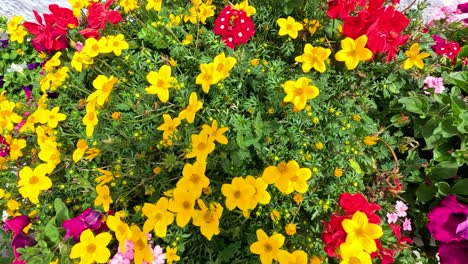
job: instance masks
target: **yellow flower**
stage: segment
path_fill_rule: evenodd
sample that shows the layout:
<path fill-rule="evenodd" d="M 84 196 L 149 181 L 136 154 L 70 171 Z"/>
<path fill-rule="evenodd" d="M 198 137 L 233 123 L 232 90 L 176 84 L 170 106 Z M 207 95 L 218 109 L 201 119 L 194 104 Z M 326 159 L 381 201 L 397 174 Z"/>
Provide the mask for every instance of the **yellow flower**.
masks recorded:
<path fill-rule="evenodd" d="M 5 190 L 1 188 L 0 189 L 0 199 L 2 199 L 5 195 Z"/>
<path fill-rule="evenodd" d="M 76 51 L 73 56 L 71 61 L 71 65 L 77 72 L 81 72 L 83 70 L 83 66 L 90 65 L 94 63 L 94 61 L 91 57 L 87 56 L 84 52 L 78 52 Z"/>
<path fill-rule="evenodd" d="M 80 242 L 74 245 L 71 250 L 70 255 L 70 259 L 80 258 L 80 263 L 91 263 L 95 262 L 100 263 L 107 263 L 110 257 L 110 252 L 107 246 L 112 238 L 111 234 L 107 232 L 102 232 L 95 237 L 93 233 L 90 229 L 87 229 L 81 233 L 80 238 Z"/>
<path fill-rule="evenodd" d="M 307 264 L 308 262 L 308 258 L 307 253 L 301 250 L 297 250 L 291 253 L 288 253 L 290 252 L 284 250 L 280 250 L 278 254 L 278 260 L 280 264 Z"/>
<path fill-rule="evenodd" d="M 222 127 L 218 128 L 217 120 L 214 119 L 211 126 L 204 124 L 202 127 L 202 132 L 204 131 L 208 134 L 209 138 L 209 140 L 215 141 L 221 144 L 226 144 L 228 143 L 228 139 L 223 135 L 226 131 L 230 130 L 226 127 Z"/>
<path fill-rule="evenodd" d="M 85 152 L 86 156 L 84 157 L 86 160 L 90 160 L 99 155 L 100 155 L 100 150 L 97 148 L 90 148 Z"/>
<path fill-rule="evenodd" d="M 258 65 L 260 61 L 260 59 L 256 58 L 255 58 L 250 61 L 250 65 L 254 67 Z"/>
<path fill-rule="evenodd" d="M 179 118 L 174 118 L 173 120 L 169 114 L 163 114 L 164 123 L 157 128 L 157 130 L 162 131 L 163 131 L 163 139 L 167 139 L 175 133 L 177 132 L 177 128 L 180 124 L 181 123 L 181 119 Z"/>
<path fill-rule="evenodd" d="M 225 203 L 227 209 L 231 211 L 237 207 L 242 211 L 246 211 L 250 208 L 251 204 L 251 200 L 252 200 L 255 194 L 256 189 L 245 181 L 242 177 L 236 177 L 232 179 L 232 184 L 223 184 L 221 189 L 222 193 L 226 198 Z"/>
<path fill-rule="evenodd" d="M 4 130 L 12 131 L 14 127 L 12 123 L 20 123 L 22 120 L 21 116 L 13 112 L 13 110 L 16 104 L 7 100 L 5 100 L 0 102 L 0 133 L 3 133 Z"/>
<path fill-rule="evenodd" d="M 189 45 L 193 40 L 193 36 L 192 34 L 188 34 L 182 42 L 183 45 Z"/>
<path fill-rule="evenodd" d="M 23 17 L 21 16 L 12 16 L 10 20 L 7 25 L 7 29 L 10 30 L 12 30 L 16 28 L 20 25 L 23 20 Z"/>
<path fill-rule="evenodd" d="M 356 242 L 352 243 L 346 242 L 340 245 L 340 255 L 342 259 L 343 260 L 339 263 L 342 264 L 352 264 L 356 263 L 365 264 L 372 264 L 372 262 L 370 254 L 364 251 L 363 250 L 360 244 Z"/>
<path fill-rule="evenodd" d="M 208 93 L 211 85 L 215 84 L 217 79 L 220 79 L 220 77 L 216 76 L 215 67 L 214 63 L 211 63 L 207 64 L 200 64 L 201 73 L 196 77 L 196 84 L 198 84 L 202 86 L 202 88 L 203 92 Z"/>
<path fill-rule="evenodd" d="M 341 46 L 342 50 L 338 51 L 335 55 L 335 59 L 338 61 L 344 61 L 348 70 L 352 70 L 352 69 L 356 68 L 360 61 L 364 61 L 368 60 L 373 57 L 372 51 L 366 48 L 365 47 L 368 39 L 366 35 L 363 35 L 354 40 L 348 37 L 341 41 Z"/>
<path fill-rule="evenodd" d="M 166 248 L 166 252 L 165 254 L 166 260 L 168 264 L 173 264 L 171 263 L 176 262 L 180 260 L 180 258 L 177 254 L 177 250 L 176 248 L 172 248 L 168 246 Z"/>
<path fill-rule="evenodd" d="M 125 244 L 125 241 L 130 239 L 131 231 L 127 223 L 123 222 L 120 218 L 120 217 L 112 215 L 108 215 L 106 221 L 106 223 L 110 230 L 114 231 L 116 238 L 120 244 L 122 250 L 123 250 L 122 246 L 126 245 Z"/>
<path fill-rule="evenodd" d="M 62 53 L 59 51 L 51 58 L 45 63 L 43 67 L 46 72 L 52 72 L 54 68 L 59 66 L 61 63 L 60 59 L 59 59 Z"/>
<path fill-rule="evenodd" d="M 148 81 L 151 85 L 145 89 L 148 94 L 157 94 L 158 98 L 164 103 L 169 100 L 169 90 L 177 80 L 173 77 L 171 77 L 171 67 L 167 65 L 160 66 L 159 72 L 150 71 L 146 77 Z"/>
<path fill-rule="evenodd" d="M 422 69 L 424 68 L 424 64 L 423 59 L 429 57 L 430 55 L 429 53 L 425 52 L 420 52 L 420 48 L 418 43 L 416 43 L 412 44 L 412 45 L 408 51 L 405 51 L 406 56 L 409 57 L 405 60 L 404 65 L 403 64 L 404 69 L 409 69 L 414 66 L 418 67 L 418 68 Z"/>
<path fill-rule="evenodd" d="M 193 224 L 200 227 L 201 233 L 209 240 L 211 240 L 212 236 L 219 234 L 220 230 L 219 229 L 219 220 L 221 216 L 223 211 L 223 207 L 219 203 L 215 202 L 211 204 L 209 209 L 202 200 L 198 198 L 197 203 L 201 210 L 195 210 L 193 218 Z"/>
<path fill-rule="evenodd" d="M 260 255 L 260 259 L 262 264 L 271 264 L 273 260 L 278 260 L 278 254 L 281 248 L 284 243 L 285 237 L 281 234 L 275 234 L 270 237 L 261 229 L 257 229 L 256 233 L 257 237 L 257 241 L 250 245 L 250 251 L 255 254 Z"/>
<path fill-rule="evenodd" d="M 82 121 L 85 126 L 86 126 L 86 135 L 88 138 L 92 136 L 94 131 L 94 127 L 98 124 L 98 118 L 97 113 L 95 109 L 95 101 L 91 101 L 93 102 L 89 102 L 86 106 L 86 114 L 83 118 Z"/>
<path fill-rule="evenodd" d="M 107 77 L 103 75 L 98 75 L 93 81 L 93 87 L 97 90 L 91 94 L 87 97 L 87 102 L 94 101 L 96 101 L 97 106 L 103 106 L 106 101 L 107 101 L 109 96 L 113 89 L 113 86 L 118 82 L 117 78 L 113 76 Z"/>
<path fill-rule="evenodd" d="M 177 66 L 177 62 L 174 58 L 170 57 L 170 60 L 169 58 L 168 62 L 171 67 L 176 67 Z"/>
<path fill-rule="evenodd" d="M 208 138 L 208 134 L 206 133 L 201 132 L 199 135 L 195 135 L 197 134 L 191 136 L 191 143 L 192 147 L 190 152 L 186 154 L 186 158 L 191 158 L 196 157 L 198 161 L 199 160 L 206 160 L 207 156 L 215 149 L 215 144 L 211 141 Z"/>
<path fill-rule="evenodd" d="M 81 9 L 88 7 L 89 3 L 89 1 L 87 0 L 69 0 L 70 6 L 72 7 L 73 11 L 73 15 L 77 18 L 79 18 L 81 14 Z"/>
<path fill-rule="evenodd" d="M 291 185 L 292 189 L 299 193 L 306 193 L 308 189 L 308 185 L 307 181 L 311 178 L 312 172 L 309 168 L 300 168 L 295 175 L 294 175 L 290 177 Z M 288 191 L 290 190 L 288 187 Z"/>
<path fill-rule="evenodd" d="M 77 148 L 73 153 L 73 159 L 76 164 L 84 155 L 87 148 L 88 150 L 88 146 L 85 140 L 84 139 L 79 139 L 76 146 Z"/>
<path fill-rule="evenodd" d="M 47 123 L 48 127 L 52 128 L 56 128 L 58 126 L 58 122 L 66 120 L 66 115 L 62 113 L 58 113 L 60 109 L 59 106 L 55 107 L 51 110 L 45 109 L 44 111 L 38 112 L 37 118 L 39 119 L 39 122 L 43 123 Z"/>
<path fill-rule="evenodd" d="M 315 144 L 314 145 L 317 150 L 323 150 L 324 146 L 323 143 L 319 142 L 315 142 Z"/>
<path fill-rule="evenodd" d="M 97 168 L 98 172 L 102 174 L 94 179 L 99 184 L 97 185 L 102 185 L 106 184 L 110 182 L 114 179 L 113 173 L 110 171 L 105 170 L 100 168 Z"/>
<path fill-rule="evenodd" d="M 32 203 L 36 204 L 40 203 L 39 202 L 38 198 L 41 192 L 47 190 L 52 187 L 52 182 L 49 177 L 45 176 L 50 172 L 46 164 L 40 164 L 32 170 L 29 166 L 23 167 L 19 172 L 18 190 L 23 198 L 28 198 Z"/>
<path fill-rule="evenodd" d="M 273 210 L 272 210 L 270 214 L 270 218 L 271 218 L 273 222 L 277 222 L 281 217 L 280 213 L 275 209 Z"/>
<path fill-rule="evenodd" d="M 124 8 L 124 12 L 127 13 L 128 13 L 138 8 L 138 1 L 136 0 L 120 0 L 119 4 Z M 118 56 L 120 55 L 115 54 Z"/>
<path fill-rule="evenodd" d="M 252 199 L 251 198 L 249 209 L 254 209 L 257 205 L 258 203 L 263 204 L 267 204 L 270 202 L 271 198 L 270 194 L 267 191 L 268 184 L 261 177 L 259 178 L 253 178 L 255 177 L 248 175 L 245 179 L 245 183 L 250 185 L 255 188 L 255 193 Z"/>
<path fill-rule="evenodd" d="M 173 222 L 174 218 L 174 214 L 168 211 L 168 207 L 169 203 L 168 199 L 164 197 L 161 197 L 156 204 L 145 203 L 142 209 L 143 214 L 149 218 L 145 222 L 143 228 L 143 232 L 148 232 L 153 229 L 156 236 L 161 237 L 165 237 L 167 232 L 167 226 Z"/>
<path fill-rule="evenodd" d="M 343 228 L 347 234 L 346 241 L 348 243 L 354 242 L 359 243 L 363 250 L 369 253 L 375 252 L 377 249 L 376 244 L 374 240 L 379 238 L 383 235 L 382 228 L 378 225 L 368 222 L 367 214 L 358 211 L 354 213 L 352 219 L 344 219 L 342 223 Z"/>
<path fill-rule="evenodd" d="M 26 140 L 24 139 L 16 139 L 16 138 L 9 142 L 10 146 L 10 150 L 9 157 L 10 161 L 13 161 L 18 159 L 18 158 L 23 156 L 23 154 L 21 150 L 26 147 Z"/>
<path fill-rule="evenodd" d="M 249 5 L 248 0 L 246 0 L 240 3 L 236 4 L 235 3 L 235 8 L 239 10 L 242 10 L 246 12 L 246 15 L 250 17 L 252 15 L 256 13 L 256 11 L 255 7 Z"/>
<path fill-rule="evenodd" d="M 147 263 L 151 263 L 153 259 L 153 256 L 150 248 L 148 244 L 148 237 L 147 232 L 142 232 L 140 228 L 136 225 L 132 225 L 130 228 L 131 232 L 131 236 L 130 239 L 134 244 L 134 263 L 137 264 L 142 264 L 144 260 Z"/>
<path fill-rule="evenodd" d="M 270 166 L 266 168 L 263 172 L 262 177 L 266 183 L 270 184 L 274 183 L 275 185 L 281 192 L 289 194 L 294 190 L 291 183 L 290 178 L 296 175 L 299 170 L 299 165 L 296 161 L 292 160 L 287 163 L 281 162 L 276 166 Z"/>
<path fill-rule="evenodd" d="M 162 0 L 148 0 L 146 6 L 146 10 L 154 9 L 156 11 L 160 11 L 162 7 Z"/>
<path fill-rule="evenodd" d="M 105 212 L 108 212 L 109 210 L 110 204 L 113 203 L 112 197 L 110 195 L 110 191 L 108 186 L 106 185 L 97 185 L 96 187 L 96 191 L 98 195 L 95 200 L 94 202 L 94 206 L 97 206 L 102 205 Z"/>
<path fill-rule="evenodd" d="M 229 72 L 234 66 L 237 62 L 237 60 L 233 57 L 225 57 L 225 55 L 223 51 L 221 54 L 217 55 L 214 59 L 213 63 L 214 63 L 215 74 L 214 76 L 220 79 L 216 79 L 215 78 L 214 83 L 216 83 L 228 77 L 229 76 Z"/>
<path fill-rule="evenodd" d="M 336 168 L 334 171 L 334 176 L 337 177 L 341 177 L 343 174 L 343 170 L 340 168 Z"/>
<path fill-rule="evenodd" d="M 314 34 L 320 26 L 320 22 L 317 20 L 310 20 L 310 22 L 307 18 L 305 19 L 304 20 L 305 26 L 308 30 L 310 34 Z"/>
<path fill-rule="evenodd" d="M 183 174 L 182 178 L 177 182 L 177 189 L 182 187 L 190 189 L 194 193 L 197 198 L 201 195 L 203 188 L 207 188 L 210 184 L 210 180 L 205 176 L 206 162 L 197 160 L 193 165 L 188 163 L 185 164 L 183 170 L 182 174 Z"/>
<path fill-rule="evenodd" d="M 9 40 L 13 42 L 17 42 L 20 44 L 22 44 L 24 42 L 24 38 L 27 34 L 27 32 L 24 27 L 25 26 L 20 25 L 19 26 L 12 30 L 9 29 L 8 31 L 9 35 Z"/>
<path fill-rule="evenodd" d="M 192 92 L 190 95 L 189 99 L 189 103 L 185 109 L 180 112 L 178 116 L 181 120 L 184 119 L 189 123 L 193 123 L 194 121 L 195 116 L 196 112 L 202 108 L 203 104 L 203 102 L 199 101 L 196 92 Z"/>
<path fill-rule="evenodd" d="M 97 40 L 93 37 L 91 37 L 86 39 L 85 43 L 81 52 L 82 53 L 91 58 L 97 57 L 100 53 L 107 53 L 112 51 L 107 47 L 107 41 L 104 37 Z"/>
<path fill-rule="evenodd" d="M 283 89 L 286 94 L 282 102 L 292 102 L 294 105 L 294 111 L 299 111 L 305 108 L 307 100 L 315 98 L 319 95 L 319 89 L 315 86 L 309 84 L 310 80 L 306 77 L 301 77 L 296 81 L 287 81 L 282 85 Z"/>
<path fill-rule="evenodd" d="M 300 23 L 295 21 L 295 19 L 289 16 L 288 15 L 287 19 L 283 18 L 279 18 L 277 21 L 278 26 L 279 24 L 280 29 L 278 33 L 280 36 L 289 35 L 291 38 L 296 39 L 298 35 L 298 31 L 302 30 L 304 26 Z"/>
<path fill-rule="evenodd" d="M 365 138 L 364 136 L 363 143 L 369 146 L 371 146 L 376 145 L 378 140 L 379 140 L 379 137 L 370 136 L 366 136 Z"/>
<path fill-rule="evenodd" d="M 181 16 L 177 15 L 175 15 L 171 13 L 169 16 L 170 22 L 168 26 L 170 26 L 168 27 L 177 26 L 181 24 Z"/>
<path fill-rule="evenodd" d="M 173 193 L 173 198 L 169 202 L 169 210 L 176 213 L 176 224 L 180 227 L 186 226 L 194 214 L 194 210 L 195 202 L 198 197 L 197 197 L 196 193 L 188 189 L 188 186 L 180 186 L 175 189 Z"/>
<path fill-rule="evenodd" d="M 294 61 L 302 63 L 302 68 L 303 72 L 307 73 L 313 68 L 319 72 L 323 73 L 326 69 L 325 62 L 328 58 L 331 53 L 331 50 L 320 47 L 313 47 L 311 44 L 307 43 L 304 48 L 304 52 L 301 56 L 297 56 Z"/>
<path fill-rule="evenodd" d="M 122 50 L 127 49 L 129 48 L 129 44 L 125 41 L 124 36 L 123 34 L 119 34 L 115 36 L 107 36 L 107 45 L 116 56 L 120 56 L 122 54 Z M 126 1 L 136 1 L 134 0 L 123 0 Z"/>
<path fill-rule="evenodd" d="M 285 227 L 285 231 L 287 235 L 291 236 L 295 234 L 296 234 L 296 225 L 293 223 L 287 223 Z"/>

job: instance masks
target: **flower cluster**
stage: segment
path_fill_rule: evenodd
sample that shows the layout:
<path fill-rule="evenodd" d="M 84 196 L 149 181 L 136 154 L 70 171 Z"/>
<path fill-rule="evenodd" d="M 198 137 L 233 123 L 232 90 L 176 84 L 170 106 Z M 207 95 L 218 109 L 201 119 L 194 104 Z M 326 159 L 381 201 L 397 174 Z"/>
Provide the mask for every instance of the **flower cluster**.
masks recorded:
<path fill-rule="evenodd" d="M 226 6 L 220 13 L 216 19 L 214 25 L 214 33 L 222 37 L 222 41 L 230 48 L 234 48 L 238 45 L 243 43 L 247 43 L 251 37 L 253 37 L 255 33 L 254 24 L 250 17 L 251 15 L 255 13 L 255 8 L 248 6 L 248 1 L 244 1 L 241 8 L 230 6 Z"/>

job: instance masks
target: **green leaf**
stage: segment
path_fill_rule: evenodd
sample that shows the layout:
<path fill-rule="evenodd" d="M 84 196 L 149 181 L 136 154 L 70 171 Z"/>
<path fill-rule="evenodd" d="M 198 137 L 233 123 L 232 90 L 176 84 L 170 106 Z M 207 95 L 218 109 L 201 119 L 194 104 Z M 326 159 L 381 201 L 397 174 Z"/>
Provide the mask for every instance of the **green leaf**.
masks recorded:
<path fill-rule="evenodd" d="M 423 182 L 424 183 L 421 183 L 416 191 L 416 195 L 418 200 L 423 203 L 427 202 L 432 199 L 435 195 L 437 191 L 436 187 L 434 185 L 430 184 L 428 185 Z"/>
<path fill-rule="evenodd" d="M 452 110 L 454 114 L 455 117 L 459 117 L 463 110 L 467 108 L 465 103 L 461 97 L 461 92 L 459 88 L 453 87 L 451 91 L 450 95 Z"/>
<path fill-rule="evenodd" d="M 56 214 L 55 217 L 60 225 L 66 220 L 70 218 L 69 212 L 67 207 L 65 203 L 59 198 L 56 198 L 54 201 L 54 206 Z"/>
<path fill-rule="evenodd" d="M 449 138 L 451 137 L 459 134 L 457 128 L 454 124 L 455 124 L 455 118 L 453 117 L 448 117 L 439 123 L 438 127 L 434 129 L 434 134 L 438 134 L 443 135 L 441 136 L 445 138 Z"/>
<path fill-rule="evenodd" d="M 468 92 L 468 72 L 464 71 L 465 72 L 453 72 L 448 75 L 452 78 L 451 79 L 452 83 L 456 84 L 457 86 L 466 92 Z"/>
<path fill-rule="evenodd" d="M 58 230 L 56 226 L 55 225 L 55 217 L 53 217 L 46 225 L 44 229 L 44 234 L 45 232 L 46 237 L 48 237 L 52 242 L 57 243 L 60 241 L 60 235 Z"/>
<path fill-rule="evenodd" d="M 426 101 L 420 98 L 416 97 L 405 97 L 400 99 L 397 101 L 404 105 L 405 109 L 410 112 L 418 114 L 425 116 L 427 112 L 428 109 L 428 105 Z"/>
<path fill-rule="evenodd" d="M 446 182 L 441 181 L 443 182 L 439 182 L 437 183 L 438 191 L 439 193 L 445 196 L 451 193 L 451 189 L 449 184 Z"/>
<path fill-rule="evenodd" d="M 458 131 L 464 134 L 468 134 L 468 112 L 463 112 L 459 115 L 459 119 L 460 123 L 456 127 Z"/>
<path fill-rule="evenodd" d="M 349 159 L 348 161 L 351 168 L 358 174 L 364 174 L 359 163 L 352 159 Z"/>
<path fill-rule="evenodd" d="M 223 249 L 219 254 L 217 258 L 216 263 L 222 263 L 229 262 L 230 259 L 234 257 L 237 252 L 239 252 L 240 246 L 241 246 L 241 242 L 239 241 L 236 242 L 231 244 Z"/>
<path fill-rule="evenodd" d="M 451 189 L 454 194 L 464 195 L 468 195 L 468 179 L 461 179 L 454 184 Z"/>
<path fill-rule="evenodd" d="M 432 168 L 429 174 L 429 177 L 434 180 L 440 180 L 447 179 L 451 178 L 455 176 L 458 170 L 458 166 L 456 163 L 452 162 L 441 162 Z"/>

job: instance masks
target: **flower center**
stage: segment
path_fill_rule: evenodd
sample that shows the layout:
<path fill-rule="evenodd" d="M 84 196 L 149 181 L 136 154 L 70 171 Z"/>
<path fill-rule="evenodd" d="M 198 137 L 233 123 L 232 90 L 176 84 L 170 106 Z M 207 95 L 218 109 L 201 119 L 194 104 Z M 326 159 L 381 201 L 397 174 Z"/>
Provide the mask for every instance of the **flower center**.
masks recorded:
<path fill-rule="evenodd" d="M 96 250 L 96 245 L 94 243 L 90 243 L 89 245 L 88 243 L 86 250 L 88 254 L 93 254 Z"/>
<path fill-rule="evenodd" d="M 269 253 L 270 252 L 274 249 L 272 247 L 269 243 L 265 243 L 264 246 L 264 248 L 265 252 Z"/>
<path fill-rule="evenodd" d="M 197 174 L 192 174 L 190 178 L 190 181 L 195 184 L 198 184 L 200 182 L 200 178 L 202 178 Z"/>
<path fill-rule="evenodd" d="M 29 184 L 37 184 L 39 181 L 39 177 L 35 176 L 32 176 L 29 180 Z"/>
<path fill-rule="evenodd" d="M 189 201 L 185 201 L 182 203 L 182 207 L 186 210 L 187 210 L 191 208 L 191 203 Z"/>
<path fill-rule="evenodd" d="M 282 173 L 283 173 L 287 171 L 287 164 L 283 162 L 280 162 L 277 167 L 281 174 Z"/>
<path fill-rule="evenodd" d="M 240 199 L 241 195 L 241 192 L 238 190 L 236 190 L 233 194 L 234 198 L 239 199 Z"/>

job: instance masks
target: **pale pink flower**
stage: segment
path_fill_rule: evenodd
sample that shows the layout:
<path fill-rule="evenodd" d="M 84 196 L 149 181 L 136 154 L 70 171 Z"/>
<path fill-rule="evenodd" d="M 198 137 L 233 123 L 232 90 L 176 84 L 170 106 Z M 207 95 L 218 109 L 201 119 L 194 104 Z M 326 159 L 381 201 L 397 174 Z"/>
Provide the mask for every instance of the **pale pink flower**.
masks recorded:
<path fill-rule="evenodd" d="M 403 223 L 403 230 L 406 231 L 411 231 L 412 229 L 411 224 L 411 220 L 409 218 L 405 218 L 404 222 Z"/>
<path fill-rule="evenodd" d="M 387 218 L 387 221 L 389 224 L 396 223 L 398 219 L 398 215 L 395 213 L 388 213 L 386 214 Z"/>
<path fill-rule="evenodd" d="M 424 81 L 424 82 L 426 85 L 424 86 L 424 90 L 426 90 L 429 88 L 434 88 L 434 93 L 440 94 L 444 92 L 445 90 L 445 88 L 443 84 L 443 79 L 444 78 L 440 77 L 427 76 Z M 426 91 L 424 93 L 428 94 L 430 93 Z"/>
<path fill-rule="evenodd" d="M 403 202 L 401 201 L 397 201 L 395 207 L 395 214 L 399 217 L 405 217 L 407 215 L 406 210 L 408 209 L 407 205 Z"/>

